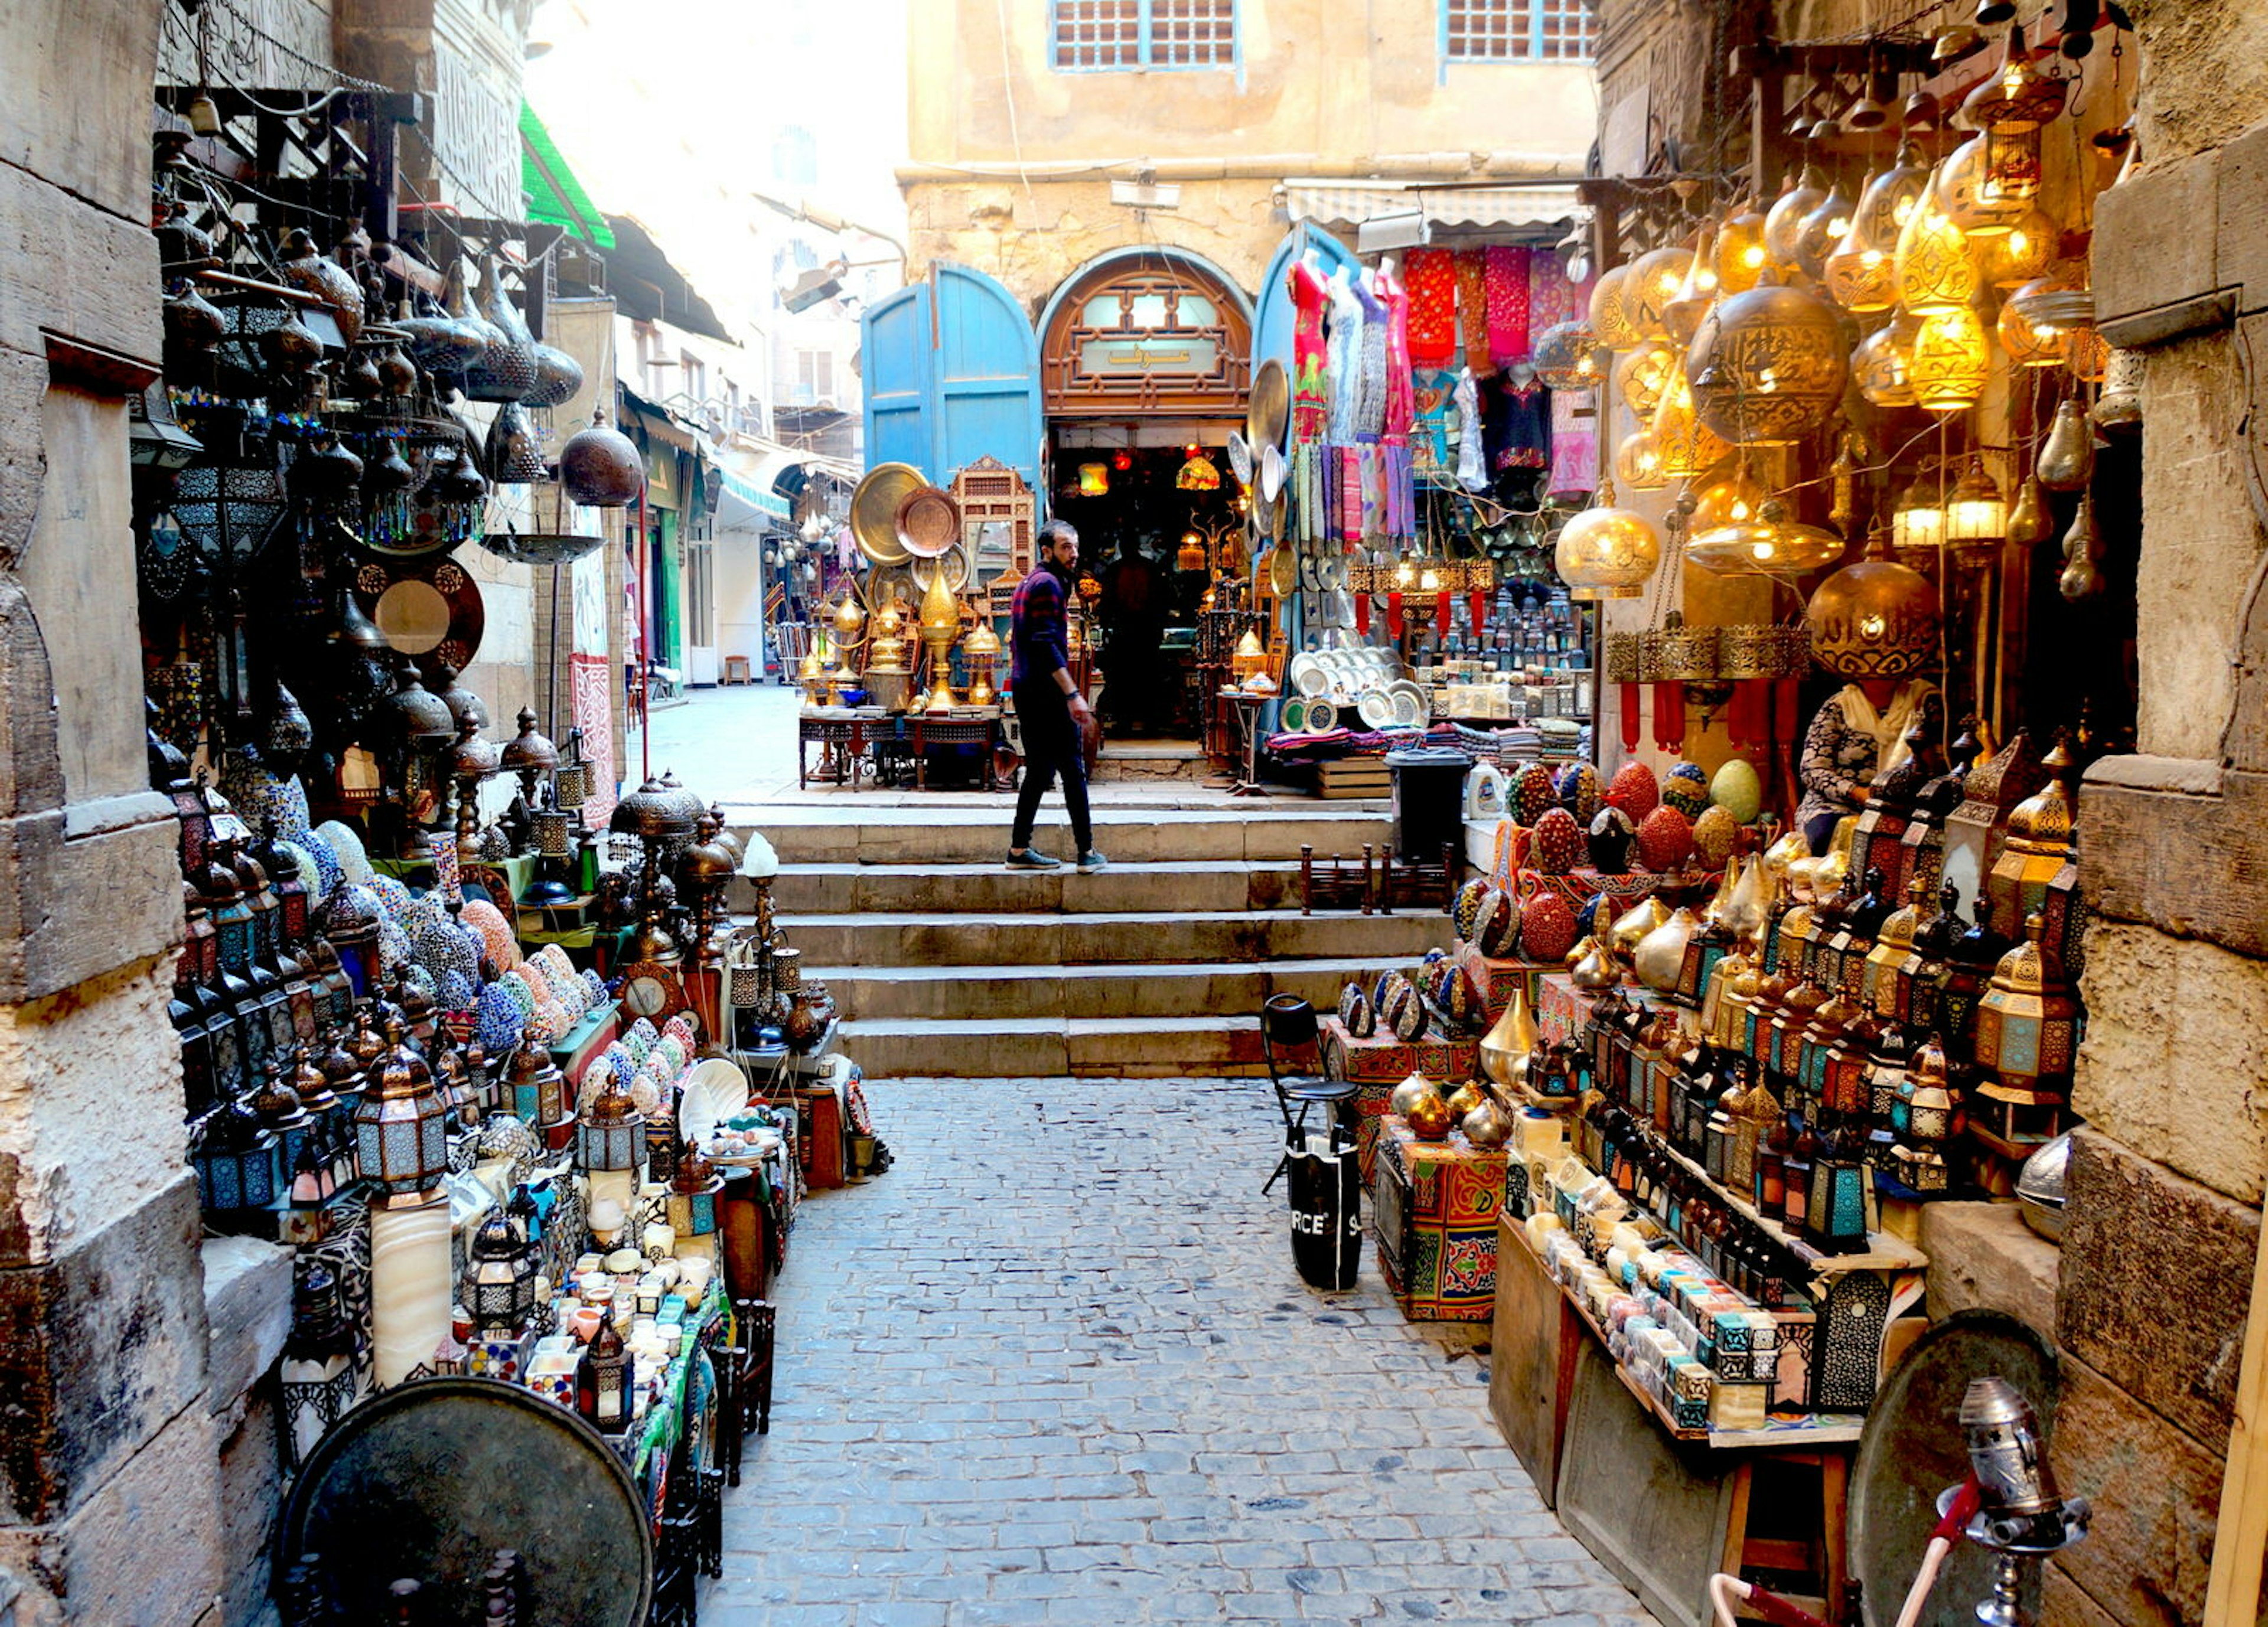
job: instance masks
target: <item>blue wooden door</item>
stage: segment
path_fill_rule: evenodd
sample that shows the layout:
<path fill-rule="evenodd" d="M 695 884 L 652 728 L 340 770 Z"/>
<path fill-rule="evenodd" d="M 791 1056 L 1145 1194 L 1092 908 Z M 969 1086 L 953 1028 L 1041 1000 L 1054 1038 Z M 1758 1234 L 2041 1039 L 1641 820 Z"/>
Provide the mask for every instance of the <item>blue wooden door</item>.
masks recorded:
<path fill-rule="evenodd" d="M 1020 305 L 1005 286 L 979 270 L 950 262 L 937 262 L 929 278 L 900 291 L 877 305 L 862 319 L 866 451 L 869 466 L 887 461 L 909 462 L 941 485 L 957 470 L 987 454 L 1014 468 L 1037 490 L 1042 429 L 1037 336 Z"/>
<path fill-rule="evenodd" d="M 1342 264 L 1360 270 L 1358 257 L 1330 234 L 1304 221 L 1295 225 L 1278 246 L 1262 280 L 1254 306 L 1252 364 L 1256 372 L 1260 363 L 1272 357 L 1280 361 L 1288 372 L 1292 368 L 1295 311 L 1285 277 L 1290 265 L 1312 247 L 1317 253 L 1326 279 Z"/>

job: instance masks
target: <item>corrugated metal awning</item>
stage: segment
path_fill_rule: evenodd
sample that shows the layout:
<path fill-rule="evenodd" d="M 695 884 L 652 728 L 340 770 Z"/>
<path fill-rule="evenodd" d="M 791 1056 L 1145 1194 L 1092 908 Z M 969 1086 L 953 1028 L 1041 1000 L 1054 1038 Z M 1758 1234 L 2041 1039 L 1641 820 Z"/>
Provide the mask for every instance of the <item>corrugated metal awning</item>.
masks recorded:
<path fill-rule="evenodd" d="M 1513 187 L 1428 187 L 1397 182 L 1293 181 L 1285 183 L 1286 210 L 1292 221 L 1312 220 L 1323 225 L 1357 225 L 1375 217 L 1421 210 L 1429 222 L 1446 226 L 1501 227 L 1548 226 L 1587 214 L 1573 183 Z"/>

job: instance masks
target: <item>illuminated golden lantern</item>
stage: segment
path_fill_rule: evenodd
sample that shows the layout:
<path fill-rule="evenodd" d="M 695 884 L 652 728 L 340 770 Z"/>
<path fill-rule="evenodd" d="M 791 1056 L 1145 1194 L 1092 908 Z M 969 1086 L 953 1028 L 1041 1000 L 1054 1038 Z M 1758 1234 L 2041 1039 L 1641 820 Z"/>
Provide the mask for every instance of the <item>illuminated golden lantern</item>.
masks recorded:
<path fill-rule="evenodd" d="M 1891 308 L 1897 298 L 1894 256 L 1904 226 L 1929 189 L 1932 175 L 1909 144 L 1902 145 L 1895 166 L 1872 178 L 1862 194 L 1849 232 L 1822 268 L 1830 297 L 1853 313 L 1870 313 Z"/>
<path fill-rule="evenodd" d="M 1945 500 L 1945 541 L 1957 548 L 1999 542 L 2007 535 L 2008 510 L 2006 497 L 1979 456 L 1973 456 L 1968 467 Z"/>
<path fill-rule="evenodd" d="M 968 704 L 980 708 L 990 705 L 997 697 L 991 681 L 1003 644 L 989 617 L 979 615 L 962 647 L 972 674 L 968 688 Z"/>
<path fill-rule="evenodd" d="M 1268 664 L 1266 652 L 1256 629 L 1248 629 L 1234 648 L 1232 658 L 1232 672 L 1240 682 L 1247 681 L 1265 671 Z"/>
<path fill-rule="evenodd" d="M 2068 98 L 2069 82 L 2041 73 L 2026 53 L 2023 30 L 2020 25 L 2010 28 L 2001 64 L 1994 75 L 1981 82 L 1963 102 L 1962 113 L 1969 123 L 1984 133 L 1980 195 L 1992 204 L 2029 200 L 2038 195 L 2041 180 L 2039 128 L 2062 114 Z"/>
<path fill-rule="evenodd" d="M 1784 274 L 1800 269 L 1800 243 L 1803 221 L 1828 198 L 1828 187 L 1815 165 L 1807 163 L 1798 183 L 1783 192 L 1766 214 L 1763 239 L 1769 263 Z"/>
<path fill-rule="evenodd" d="M 1653 414 L 1670 374 L 1679 370 L 1683 361 L 1678 350 L 1664 340 L 1648 340 L 1617 358 L 1614 370 L 1616 388 L 1621 399 L 1634 415 L 1642 419 Z"/>
<path fill-rule="evenodd" d="M 1894 547 L 1900 553 L 1933 552 L 1944 543 L 1947 526 L 1947 512 L 1939 500 L 1937 482 L 1931 475 L 1918 475 L 1895 503 L 1892 513 L 1891 532 Z"/>
<path fill-rule="evenodd" d="M 1611 269 L 1600 276 L 1592 291 L 1590 308 L 1590 327 L 1598 342 L 1611 350 L 1621 351 L 1635 348 L 1641 337 L 1632 325 L 1624 299 L 1632 268 L 1626 265 Z"/>
<path fill-rule="evenodd" d="M 1876 407 L 1886 409 L 1909 408 L 1915 404 L 1910 373 L 1911 337 L 1918 328 L 1919 320 L 1903 313 L 1874 332 L 1858 346 L 1852 359 L 1853 378 L 1865 399 Z"/>
<path fill-rule="evenodd" d="M 1602 373 L 1601 347 L 1587 321 L 1562 322 L 1548 328 L 1538 337 L 1531 360 L 1539 379 L 1552 391 L 1587 390 L 1595 387 Z"/>
<path fill-rule="evenodd" d="M 1917 405 L 1935 414 L 1964 410 L 1977 402 L 1991 378 L 1992 351 L 1981 321 L 1974 311 L 1963 306 L 1926 315 L 1915 337 L 1910 372 Z"/>
<path fill-rule="evenodd" d="M 1667 487 L 1670 477 L 1663 471 L 1661 457 L 1647 429 L 1641 428 L 1625 436 L 1617 446 L 1614 460 L 1614 477 L 1635 490 L 1654 490 Z"/>
<path fill-rule="evenodd" d="M 1719 302 L 1705 320 L 1686 357 L 1695 407 L 1706 427 L 1735 444 L 1770 445 L 1793 442 L 1818 427 L 1840 401 L 1848 379 L 1849 351 L 1841 322 L 1832 306 L 1813 295 L 1767 277 L 1752 291 Z"/>
<path fill-rule="evenodd" d="M 1671 338 L 1679 345 L 1690 343 L 1700 322 L 1719 291 L 1719 281 L 1715 267 L 1715 228 L 1705 225 L 1700 234 L 1685 277 L 1675 298 L 1665 308 L 1665 319 Z"/>
<path fill-rule="evenodd" d="M 961 629 L 961 604 L 946 582 L 946 571 L 939 570 L 933 573 L 919 609 L 920 637 L 928 652 L 932 692 L 926 699 L 909 709 L 944 713 L 960 704 L 951 687 L 950 653 Z"/>
<path fill-rule="evenodd" d="M 1822 277 L 1826 259 L 1839 249 L 1853 226 L 1854 205 L 1837 183 L 1830 188 L 1825 198 L 1800 221 L 1796 241 L 1796 261 L 1807 276 L 1815 280 Z"/>
<path fill-rule="evenodd" d="M 1572 516 L 1561 528 L 1555 548 L 1555 564 L 1573 600 L 1636 598 L 1660 562 L 1661 545 L 1659 531 L 1643 514 L 1616 506 L 1612 481 L 1602 481 L 1595 505 Z"/>
<path fill-rule="evenodd" d="M 1727 443 L 1697 418 L 1694 394 L 1683 369 L 1674 370 L 1666 386 L 1651 424 L 1650 438 L 1666 479 L 1694 479 L 1727 454 Z"/>
<path fill-rule="evenodd" d="M 1833 573 L 1814 593 L 1804 614 L 1815 656 L 1829 671 L 1852 678 L 1903 677 L 1925 669 L 1936 652 L 1939 621 L 1938 595 L 1926 578 L 1890 557 L 1889 534 L 1877 531 L 1864 558 Z"/>
<path fill-rule="evenodd" d="M 1963 232 L 1948 217 L 1933 190 L 1914 209 L 1900 235 L 1895 256 L 1900 300 L 1910 313 L 1918 316 L 1967 306 L 1977 291 L 1977 275 Z"/>
<path fill-rule="evenodd" d="M 1756 284 L 1769 259 L 1764 244 L 1765 217 L 1751 210 L 1744 210 L 1724 223 L 1717 233 L 1714 245 L 1714 269 L 1719 294 L 1727 297 L 1746 291 Z"/>
<path fill-rule="evenodd" d="M 2058 279 L 2042 278 L 2025 284 L 2002 304 L 1996 327 L 1999 343 L 2015 366 L 2029 368 L 2045 368 L 2062 364 L 2066 356 L 2066 334 L 2048 314 L 2048 309 L 2040 300 L 2018 297 L 2043 295 L 2066 290 Z M 2029 313 L 2042 311 L 2043 320 L 2036 324 Z"/>
<path fill-rule="evenodd" d="M 1756 518 L 1770 496 L 1744 463 L 1737 468 L 1713 470 L 1697 497 L 1689 526 L 1696 534 L 1720 527 L 1749 524 Z"/>
<path fill-rule="evenodd" d="M 1830 532 L 1794 521 L 1784 503 L 1768 498 L 1748 518 L 1704 526 L 1702 512 L 1697 507 L 1684 555 L 1691 563 L 1720 574 L 1792 574 L 1816 569 L 1841 556 L 1845 540 Z M 1746 506 L 1736 500 L 1730 505 L 1736 510 Z"/>
<path fill-rule="evenodd" d="M 2105 379 L 2110 365 L 2110 346 L 2092 324 L 2071 329 L 2066 340 L 2066 361 L 2074 375 L 2086 382 L 2101 384 Z"/>
<path fill-rule="evenodd" d="M 1993 188 L 1987 174 L 1986 136 L 1979 135 L 1956 148 L 1940 165 L 1934 195 L 1938 206 L 1959 231 L 1971 236 L 1986 236 L 2012 231 L 2029 210 L 2030 195 L 2006 195 Z M 2037 143 L 2036 132 L 2027 132 L 2016 138 Z"/>
<path fill-rule="evenodd" d="M 2047 269 L 2058 239 L 2056 225 L 2043 210 L 2031 207 L 2008 232 L 1981 237 L 1974 244 L 1980 280 L 1997 289 L 2012 289 L 2039 277 Z"/>
<path fill-rule="evenodd" d="M 1633 330 L 1640 340 L 1668 340 L 1670 335 L 1667 308 L 1678 298 L 1693 261 L 1692 250 L 1672 247 L 1655 249 L 1635 260 L 1623 293 L 1623 304 Z"/>

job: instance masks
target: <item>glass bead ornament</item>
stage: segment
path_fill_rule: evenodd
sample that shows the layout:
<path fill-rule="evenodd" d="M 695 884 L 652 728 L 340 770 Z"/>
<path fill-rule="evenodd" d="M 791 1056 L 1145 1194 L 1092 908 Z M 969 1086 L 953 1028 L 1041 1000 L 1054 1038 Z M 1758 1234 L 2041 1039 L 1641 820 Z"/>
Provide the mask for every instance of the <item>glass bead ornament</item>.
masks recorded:
<path fill-rule="evenodd" d="M 1653 523 L 1637 512 L 1617 506 L 1612 480 L 1603 480 L 1594 505 L 1571 517 L 1562 526 L 1555 546 L 1555 566 L 1573 600 L 1583 600 L 1638 597 L 1660 560 L 1661 539 Z"/>

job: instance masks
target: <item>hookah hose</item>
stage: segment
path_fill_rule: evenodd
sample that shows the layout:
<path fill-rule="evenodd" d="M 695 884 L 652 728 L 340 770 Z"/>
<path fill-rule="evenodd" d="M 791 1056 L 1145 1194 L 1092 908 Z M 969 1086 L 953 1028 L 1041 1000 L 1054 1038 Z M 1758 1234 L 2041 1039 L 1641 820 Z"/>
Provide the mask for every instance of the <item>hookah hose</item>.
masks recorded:
<path fill-rule="evenodd" d="M 1981 1505 L 1981 1485 L 1973 1473 L 1954 1493 L 1926 1547 L 1923 1561 L 1897 1618 L 1896 1627 L 1916 1627 L 1946 1557 Z"/>

